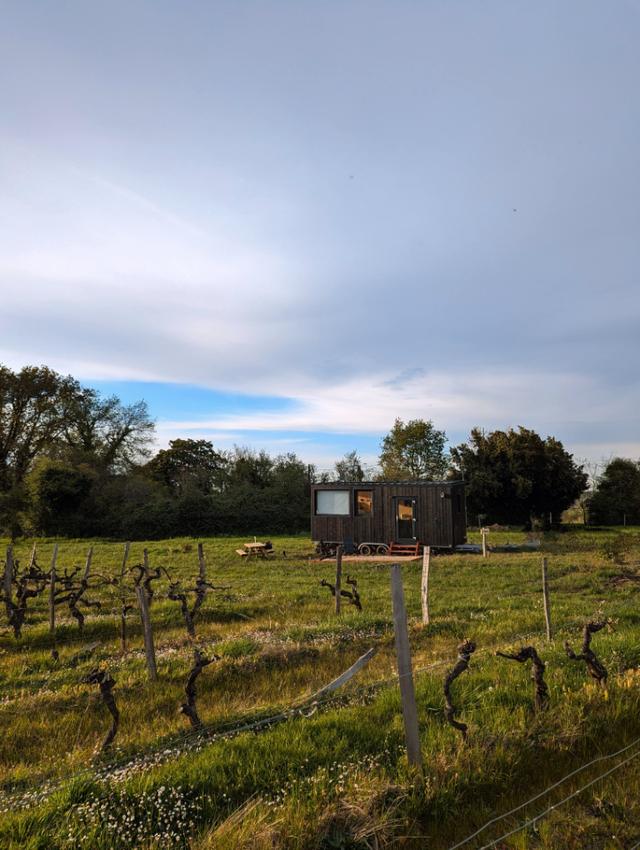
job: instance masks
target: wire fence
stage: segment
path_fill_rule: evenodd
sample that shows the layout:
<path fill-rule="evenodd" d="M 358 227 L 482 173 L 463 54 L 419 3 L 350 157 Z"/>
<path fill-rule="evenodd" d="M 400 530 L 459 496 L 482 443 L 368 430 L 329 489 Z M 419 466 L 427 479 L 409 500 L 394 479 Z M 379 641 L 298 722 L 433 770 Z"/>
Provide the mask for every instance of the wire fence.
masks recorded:
<path fill-rule="evenodd" d="M 551 805 L 541 813 L 527 820 L 515 828 L 494 839 L 478 850 L 485 850 L 495 846 L 497 842 L 501 841 L 537 822 L 540 819 L 625 765 L 640 755 L 640 736 L 629 744 L 612 753 L 596 757 L 563 777 L 522 803 L 506 812 L 491 819 L 474 832 L 455 844 L 450 846 L 447 850 L 456 850 L 468 844 L 492 826 L 512 816 L 538 800 L 546 796 L 572 778 L 598 763 L 616 758 L 634 748 L 638 747 L 637 751 L 610 769 L 601 774 L 564 798 Z"/>

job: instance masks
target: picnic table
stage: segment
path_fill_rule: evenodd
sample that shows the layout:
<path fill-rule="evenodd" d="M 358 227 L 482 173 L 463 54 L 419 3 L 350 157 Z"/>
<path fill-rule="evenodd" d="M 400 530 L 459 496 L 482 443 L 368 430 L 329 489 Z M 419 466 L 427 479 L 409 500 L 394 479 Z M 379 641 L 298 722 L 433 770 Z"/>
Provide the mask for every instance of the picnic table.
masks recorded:
<path fill-rule="evenodd" d="M 236 553 L 243 557 L 259 557 L 265 559 L 274 552 L 273 548 L 265 543 L 264 542 L 254 541 L 255 542 L 244 543 L 242 549 L 237 549 Z"/>

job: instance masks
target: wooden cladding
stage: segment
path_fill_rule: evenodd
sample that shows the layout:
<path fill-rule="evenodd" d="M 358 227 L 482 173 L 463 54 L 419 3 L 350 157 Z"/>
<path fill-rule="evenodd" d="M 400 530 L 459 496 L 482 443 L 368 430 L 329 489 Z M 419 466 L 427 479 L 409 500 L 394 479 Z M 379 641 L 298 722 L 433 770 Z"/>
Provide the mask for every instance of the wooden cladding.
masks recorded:
<path fill-rule="evenodd" d="M 411 539 L 430 546 L 446 548 L 466 542 L 466 514 L 463 482 L 408 482 L 383 482 L 313 485 L 311 495 L 311 530 L 313 541 L 323 540 L 335 542 L 352 541 L 356 544 L 364 542 L 391 543 Z M 338 500 L 344 511 L 348 500 L 349 513 L 328 512 L 323 509 L 331 505 L 335 509 L 334 497 L 319 495 L 326 493 L 340 493 Z M 399 523 L 399 510 L 402 515 Z"/>

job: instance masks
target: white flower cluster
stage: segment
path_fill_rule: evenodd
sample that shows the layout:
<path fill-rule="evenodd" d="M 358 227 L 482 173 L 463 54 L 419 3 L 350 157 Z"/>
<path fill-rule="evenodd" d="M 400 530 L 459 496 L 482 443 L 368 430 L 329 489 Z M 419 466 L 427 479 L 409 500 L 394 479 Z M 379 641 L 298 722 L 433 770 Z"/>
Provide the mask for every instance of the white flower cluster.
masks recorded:
<path fill-rule="evenodd" d="M 374 755 L 365 755 L 356 762 L 334 762 L 326 766 L 320 766 L 313 773 L 303 777 L 297 777 L 286 783 L 271 797 L 266 800 L 267 806 L 277 809 L 282 808 L 292 796 L 296 798 L 318 799 L 325 803 L 330 799 L 339 798 L 349 790 L 358 790 L 359 784 L 358 780 L 364 779 L 372 773 L 391 757 L 390 749 L 386 748 L 381 753 Z"/>
<path fill-rule="evenodd" d="M 181 788 L 162 786 L 134 797 L 119 789 L 114 788 L 106 795 L 94 798 L 75 807 L 70 813 L 66 843 L 69 848 L 92 850 L 96 847 L 130 850 L 151 844 L 156 844 L 164 849 L 185 847 L 198 819 L 201 809 L 200 803 L 192 798 Z"/>

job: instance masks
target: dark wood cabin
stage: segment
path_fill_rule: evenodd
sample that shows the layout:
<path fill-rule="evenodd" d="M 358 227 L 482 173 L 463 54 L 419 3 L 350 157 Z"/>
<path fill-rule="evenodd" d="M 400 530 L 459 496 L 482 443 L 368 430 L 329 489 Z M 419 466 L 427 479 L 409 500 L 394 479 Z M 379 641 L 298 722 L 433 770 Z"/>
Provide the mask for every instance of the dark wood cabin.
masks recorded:
<path fill-rule="evenodd" d="M 452 548 L 466 541 L 465 484 L 461 481 L 444 482 L 399 481 L 393 482 L 337 483 L 311 485 L 311 535 L 314 542 L 373 544 L 427 545 L 440 548 Z"/>

